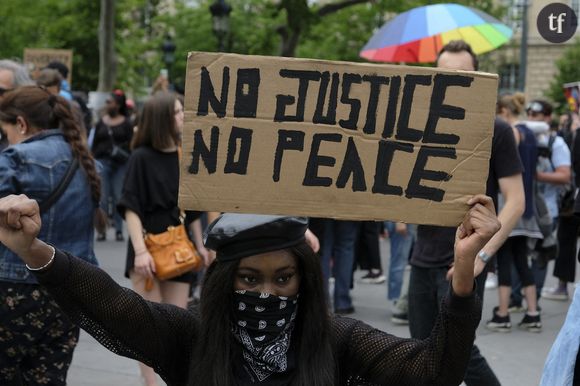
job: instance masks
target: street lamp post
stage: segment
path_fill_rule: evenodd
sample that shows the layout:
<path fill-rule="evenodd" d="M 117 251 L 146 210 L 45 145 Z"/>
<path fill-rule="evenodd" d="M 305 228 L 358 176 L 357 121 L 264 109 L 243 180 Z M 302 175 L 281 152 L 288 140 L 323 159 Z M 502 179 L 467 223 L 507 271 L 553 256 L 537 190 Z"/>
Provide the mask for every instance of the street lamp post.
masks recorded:
<path fill-rule="evenodd" d="M 216 36 L 218 40 L 218 51 L 223 52 L 225 48 L 225 39 L 228 34 L 230 29 L 229 20 L 229 15 L 232 9 L 230 5 L 225 2 L 225 0 L 216 0 L 210 7 L 210 11 L 212 15 L 213 23 L 213 31 Z"/>
<path fill-rule="evenodd" d="M 526 0 L 521 1 L 522 13 L 522 29 L 521 33 L 520 54 L 520 59 L 518 79 L 518 89 L 523 92 L 525 91 L 526 82 L 528 43 L 528 1 Z"/>
<path fill-rule="evenodd" d="M 167 77 L 169 84 L 171 84 L 170 77 L 170 71 L 173 64 L 175 60 L 175 54 L 176 46 L 173 41 L 170 35 L 167 34 L 161 48 L 163 53 L 163 61 L 167 70 Z"/>

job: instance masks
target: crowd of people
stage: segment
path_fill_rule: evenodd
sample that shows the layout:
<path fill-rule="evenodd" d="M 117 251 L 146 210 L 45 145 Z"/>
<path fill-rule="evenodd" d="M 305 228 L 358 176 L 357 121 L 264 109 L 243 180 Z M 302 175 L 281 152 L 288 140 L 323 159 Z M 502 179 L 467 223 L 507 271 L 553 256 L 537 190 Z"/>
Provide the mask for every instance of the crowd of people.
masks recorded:
<path fill-rule="evenodd" d="M 157 385 L 156 372 L 170 385 L 376 385 L 431 384 L 500 386 L 500 381 L 474 342 L 486 286 L 497 276 L 498 292 L 497 306 L 485 324 L 490 331 L 507 332 L 512 329 L 510 313 L 525 312 L 517 327 L 530 332 L 542 332 L 540 299 L 569 301 L 569 284 L 575 282 L 577 243 L 580 220 L 575 215 L 574 199 L 580 176 L 579 117 L 573 114 L 562 115 L 554 126 L 553 105 L 543 100 L 526 101 L 521 92 L 498 96 L 486 193 L 470 199 L 471 209 L 458 229 L 400 223 L 192 212 L 178 207 L 180 149 L 184 118 L 182 97 L 162 87 L 152 93 L 138 110 L 121 89 L 111 91 L 97 119 L 66 81 L 67 67 L 54 62 L 31 77 L 23 66 L 10 60 L 0 60 L 0 121 L 2 129 L 0 173 L 0 385 L 64 385 L 81 327 L 111 351 L 137 360 L 146 386 Z M 157 278 L 155 262 L 145 243 L 146 234 L 157 234 L 184 223 L 205 267 L 164 281 Z M 385 284 L 393 323 L 409 325 L 411 339 L 397 338 L 346 316 L 356 313 L 350 293 L 354 285 Z M 107 241 L 107 228 L 112 225 L 116 241 L 127 243 L 125 274 L 131 281 L 134 292 L 127 292 L 98 267 L 93 243 Z M 478 71 L 478 59 L 466 42 L 454 40 L 441 49 L 436 66 L 454 70 Z M 388 272 L 382 271 L 380 238 L 390 239 Z M 553 259 L 558 286 L 544 289 L 548 264 Z M 552 372 L 549 358 L 544 375 L 549 383 Z M 357 268 L 367 271 L 358 281 L 354 279 Z M 200 282 L 199 298 L 192 295 Z"/>

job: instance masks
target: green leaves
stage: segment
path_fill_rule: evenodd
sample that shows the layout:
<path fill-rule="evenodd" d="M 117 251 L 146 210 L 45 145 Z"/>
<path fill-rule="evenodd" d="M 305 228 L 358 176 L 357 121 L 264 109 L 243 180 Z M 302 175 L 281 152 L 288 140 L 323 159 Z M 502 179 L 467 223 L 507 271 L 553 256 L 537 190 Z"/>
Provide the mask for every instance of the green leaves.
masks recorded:
<path fill-rule="evenodd" d="M 546 94 L 551 99 L 556 103 L 556 110 L 560 113 L 567 111 L 568 107 L 564 93 L 563 85 L 567 83 L 580 81 L 580 39 L 577 39 L 574 44 L 567 48 L 562 57 L 555 63 L 558 71 L 550 85 L 550 87 Z"/>
<path fill-rule="evenodd" d="M 242 54 L 277 55 L 283 53 L 293 56 L 338 60 L 360 61 L 358 53 L 375 30 L 396 13 L 434 2 L 425 0 L 369 0 L 359 4 L 351 0 L 331 0 L 320 3 L 306 0 L 227 0 L 233 9 L 230 15 L 230 34 L 225 45 L 228 51 Z M 145 94 L 164 66 L 161 46 L 166 34 L 170 34 L 176 47 L 174 63 L 170 69 L 170 80 L 180 88 L 184 88 L 187 52 L 192 51 L 217 51 L 218 43 L 212 29 L 212 20 L 209 7 L 213 0 L 176 0 L 169 2 L 158 0 L 116 0 L 115 43 L 117 59 L 117 86 L 137 95 Z M 0 32 L 0 58 L 21 58 L 24 48 L 65 48 L 74 50 L 73 67 L 73 88 L 79 90 L 94 90 L 97 86 L 99 68 L 98 31 L 100 12 L 100 0 L 3 0 L 1 8 L 3 17 Z M 499 16 L 494 0 L 460 0 L 463 4 L 475 6 Z M 333 12 L 320 16 L 320 8 L 345 3 L 345 8 L 333 7 Z"/>

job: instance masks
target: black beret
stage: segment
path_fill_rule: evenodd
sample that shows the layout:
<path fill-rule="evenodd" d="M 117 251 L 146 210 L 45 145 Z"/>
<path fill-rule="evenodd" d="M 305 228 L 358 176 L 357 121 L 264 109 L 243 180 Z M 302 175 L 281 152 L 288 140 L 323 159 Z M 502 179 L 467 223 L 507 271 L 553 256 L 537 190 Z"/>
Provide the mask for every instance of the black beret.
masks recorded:
<path fill-rule="evenodd" d="M 204 244 L 208 248 L 216 251 L 216 257 L 218 261 L 228 261 L 245 257 L 287 248 L 297 245 L 305 240 L 305 235 L 308 225 L 307 217 L 290 217 L 267 215 L 239 214 L 227 213 L 222 215 L 208 227 L 204 235 Z"/>

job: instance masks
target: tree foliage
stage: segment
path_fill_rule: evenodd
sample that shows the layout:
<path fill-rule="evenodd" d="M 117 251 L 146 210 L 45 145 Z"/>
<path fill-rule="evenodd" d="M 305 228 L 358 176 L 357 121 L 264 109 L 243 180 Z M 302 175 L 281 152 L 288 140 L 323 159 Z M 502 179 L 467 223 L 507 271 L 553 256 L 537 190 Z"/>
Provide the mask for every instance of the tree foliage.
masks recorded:
<path fill-rule="evenodd" d="M 99 5 L 99 1 L 71 0 L 64 1 L 56 0 L 4 0 L 1 7 L 3 16 L 0 31 L 0 57 L 5 58 L 21 59 L 25 48 L 65 48 L 74 50 L 72 75 L 75 89 L 92 89 L 96 87 L 98 72 L 98 40 L 97 36 Z"/>
<path fill-rule="evenodd" d="M 567 106 L 566 98 L 565 98 L 563 86 L 565 83 L 576 82 L 580 81 L 580 38 L 574 44 L 567 48 L 560 59 L 556 62 L 557 72 L 547 92 L 546 96 L 555 102 L 557 111 L 562 112 L 566 110 Z"/>
<path fill-rule="evenodd" d="M 303 0 L 227 0 L 232 7 L 230 18 L 231 30 L 226 46 L 228 51 L 243 54 L 274 55 L 287 55 L 325 59 L 359 61 L 358 53 L 369 38 L 385 21 L 399 13 L 418 6 L 435 3 L 427 0 L 333 0 L 322 2 Z M 174 0 L 172 9 L 163 8 L 168 2 L 158 0 L 116 0 L 115 43 L 117 62 L 117 79 L 115 86 L 137 93 L 144 93 L 165 65 L 162 58 L 161 46 L 166 34 L 170 33 L 176 46 L 175 61 L 169 70 L 172 80 L 180 89 L 184 85 L 187 51 L 217 51 L 218 43 L 212 31 L 212 22 L 209 7 L 213 0 Z M 73 0 L 2 0 L 3 25 L 0 31 L 0 57 L 22 58 L 23 48 L 70 48 L 74 50 L 73 71 L 73 88 L 93 91 L 96 87 L 99 69 L 98 43 L 99 1 Z M 498 16 L 502 11 L 494 0 L 460 0 L 459 2 Z"/>

